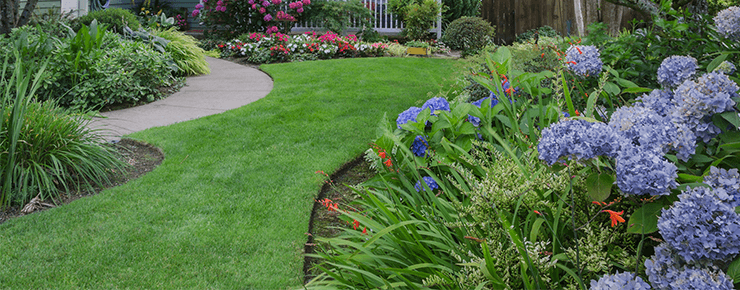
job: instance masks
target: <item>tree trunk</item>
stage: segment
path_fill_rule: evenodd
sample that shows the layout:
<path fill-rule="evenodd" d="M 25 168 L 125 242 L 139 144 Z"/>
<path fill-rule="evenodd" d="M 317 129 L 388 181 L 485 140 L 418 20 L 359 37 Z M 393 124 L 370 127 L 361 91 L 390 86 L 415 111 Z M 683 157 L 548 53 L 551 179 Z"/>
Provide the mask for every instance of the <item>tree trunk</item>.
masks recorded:
<path fill-rule="evenodd" d="M 38 0 L 27 0 L 25 7 L 16 24 L 15 27 L 18 27 L 26 25 L 30 19 L 33 14 L 32 14 L 38 2 Z"/>
<path fill-rule="evenodd" d="M 584 36 L 585 32 L 584 19 L 584 14 L 583 7 L 581 1 L 582 0 L 573 0 L 574 6 L 574 13 L 576 20 L 576 31 L 578 36 Z"/>

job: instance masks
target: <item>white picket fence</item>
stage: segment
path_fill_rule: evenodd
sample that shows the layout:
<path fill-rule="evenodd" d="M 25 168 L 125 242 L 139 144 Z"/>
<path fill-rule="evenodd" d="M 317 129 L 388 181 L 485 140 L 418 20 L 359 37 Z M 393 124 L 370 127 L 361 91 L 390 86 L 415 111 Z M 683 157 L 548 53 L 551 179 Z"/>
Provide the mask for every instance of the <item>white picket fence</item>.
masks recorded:
<path fill-rule="evenodd" d="M 388 0 L 362 0 L 366 7 L 373 11 L 373 15 L 375 18 L 373 29 L 382 34 L 399 34 L 403 29 L 403 23 L 399 18 L 390 11 L 390 7 L 388 7 Z M 324 27 L 319 23 L 307 23 L 298 23 L 293 27 L 291 31 L 296 33 L 320 30 Z M 441 37 L 441 14 L 438 18 L 430 32 L 436 33 L 438 39 Z M 359 31 L 362 27 L 351 26 L 346 29 L 349 31 Z M 334 0 L 337 1 L 347 1 L 345 0 Z M 436 1 L 441 4 L 441 0 Z M 359 22 L 353 21 L 354 24 Z"/>

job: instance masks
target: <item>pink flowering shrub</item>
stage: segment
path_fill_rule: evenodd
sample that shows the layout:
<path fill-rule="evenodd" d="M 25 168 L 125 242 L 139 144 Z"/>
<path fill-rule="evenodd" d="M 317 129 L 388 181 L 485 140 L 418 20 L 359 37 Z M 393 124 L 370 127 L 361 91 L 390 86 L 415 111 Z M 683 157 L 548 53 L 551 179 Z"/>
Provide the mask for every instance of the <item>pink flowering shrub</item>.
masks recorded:
<path fill-rule="evenodd" d="M 311 0 L 203 0 L 203 4 L 197 4 L 192 12 L 192 17 L 197 17 L 205 24 L 209 31 L 217 34 L 231 37 L 248 32 L 258 31 L 270 34 L 281 31 L 287 33 L 293 26 L 295 21 L 299 21 L 311 4 Z"/>

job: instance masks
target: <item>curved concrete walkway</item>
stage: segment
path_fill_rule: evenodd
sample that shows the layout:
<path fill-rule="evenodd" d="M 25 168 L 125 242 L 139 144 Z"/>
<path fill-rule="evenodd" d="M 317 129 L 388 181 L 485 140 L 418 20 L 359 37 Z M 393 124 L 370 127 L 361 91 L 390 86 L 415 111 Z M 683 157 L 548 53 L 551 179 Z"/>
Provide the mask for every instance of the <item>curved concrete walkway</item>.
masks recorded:
<path fill-rule="evenodd" d="M 124 135 L 154 127 L 158 127 L 220 113 L 243 106 L 266 96 L 273 89 L 273 81 L 268 75 L 257 69 L 214 58 L 206 57 L 207 61 L 210 65 L 211 73 L 207 75 L 188 77 L 185 85 L 181 90 L 164 99 L 140 106 L 114 111 L 102 113 L 103 118 L 94 117 L 89 126 L 94 129 L 102 129 L 102 133 L 108 141 L 118 140 Z"/>

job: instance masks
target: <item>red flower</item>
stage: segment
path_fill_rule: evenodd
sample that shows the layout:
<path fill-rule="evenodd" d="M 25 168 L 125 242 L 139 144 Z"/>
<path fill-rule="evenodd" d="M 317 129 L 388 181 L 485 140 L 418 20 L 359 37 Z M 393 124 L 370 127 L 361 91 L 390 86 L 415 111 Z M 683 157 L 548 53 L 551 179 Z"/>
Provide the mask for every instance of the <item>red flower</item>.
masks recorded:
<path fill-rule="evenodd" d="M 392 162 L 391 159 L 387 159 L 384 163 L 387 167 L 391 167 L 392 166 Z"/>
<path fill-rule="evenodd" d="M 380 151 L 378 154 L 379 157 L 383 159 L 387 158 L 386 153 L 385 151 Z"/>
<path fill-rule="evenodd" d="M 617 212 L 610 210 L 603 210 L 603 212 L 606 212 L 610 214 L 611 224 L 612 228 L 620 222 L 625 222 L 624 218 L 621 217 L 621 215 L 625 212 L 623 211 Z"/>
<path fill-rule="evenodd" d="M 353 229 L 356 230 L 359 226 L 360 225 L 359 221 L 355 220 L 353 220 Z"/>
<path fill-rule="evenodd" d="M 363 227 L 363 231 L 362 232 L 363 234 L 367 234 L 367 230 L 366 227 Z"/>

